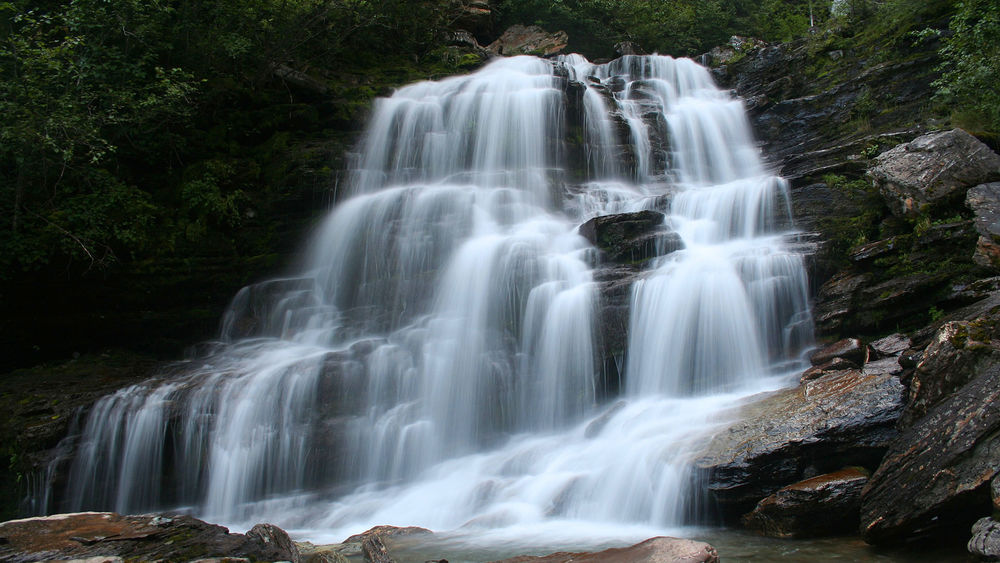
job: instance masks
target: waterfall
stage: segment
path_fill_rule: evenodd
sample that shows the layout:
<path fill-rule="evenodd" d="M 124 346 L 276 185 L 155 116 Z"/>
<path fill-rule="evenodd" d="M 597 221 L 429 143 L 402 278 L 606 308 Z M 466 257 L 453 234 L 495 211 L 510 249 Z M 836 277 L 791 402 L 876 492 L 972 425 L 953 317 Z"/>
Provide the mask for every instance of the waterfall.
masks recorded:
<path fill-rule="evenodd" d="M 299 275 L 243 288 L 224 315 L 220 343 L 211 354 L 179 364 L 172 372 L 104 398 L 93 407 L 78 437 L 65 482 L 47 493 L 54 510 L 112 509 L 124 513 L 177 507 L 228 524 L 266 518 L 310 538 L 336 541 L 373 524 L 418 525 L 434 529 L 527 534 L 543 529 L 576 530 L 577 535 L 624 526 L 656 531 L 691 523 L 700 515 L 687 459 L 722 407 L 752 392 L 785 384 L 812 335 L 803 257 L 787 240 L 793 234 L 787 183 L 764 167 L 739 100 L 715 87 L 707 70 L 687 59 L 630 55 L 603 65 L 573 55 L 553 60 L 523 57 L 496 60 L 473 74 L 407 86 L 378 102 L 351 164 L 349 196 L 331 211 L 307 248 L 307 264 Z M 601 328 L 604 300 L 598 274 L 609 267 L 577 228 L 592 217 L 651 209 L 665 213 L 664 226 L 684 244 L 634 269 L 622 383 L 611 385 Z"/>

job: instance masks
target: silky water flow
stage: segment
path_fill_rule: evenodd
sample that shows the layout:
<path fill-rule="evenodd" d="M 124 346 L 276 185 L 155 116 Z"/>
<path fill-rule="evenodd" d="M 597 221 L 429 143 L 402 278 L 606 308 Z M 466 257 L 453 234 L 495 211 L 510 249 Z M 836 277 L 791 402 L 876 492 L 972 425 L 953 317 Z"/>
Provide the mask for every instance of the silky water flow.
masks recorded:
<path fill-rule="evenodd" d="M 236 527 L 269 520 L 313 541 L 337 541 L 377 524 L 414 525 L 488 541 L 576 541 L 604 537 L 642 539 L 705 517 L 690 458 L 720 418 L 717 413 L 753 392 L 786 385 L 812 335 L 802 252 L 794 245 L 786 183 L 763 167 L 740 101 L 715 87 L 707 70 L 686 59 L 630 55 L 600 66 L 574 54 L 555 60 L 521 57 L 496 60 L 473 74 L 407 86 L 377 102 L 350 169 L 350 192 L 337 204 L 311 242 L 302 274 L 249 286 L 238 293 L 223 320 L 222 339 L 212 351 L 161 376 L 101 399 L 83 422 L 66 459 L 54 461 L 51 473 L 65 472 L 45 494 L 43 510 L 109 509 L 124 513 L 175 508 Z M 609 360 L 603 333 L 600 254 L 577 231 L 591 217 L 644 210 L 665 212 L 663 231 L 683 244 L 658 245 L 661 254 L 633 273 L 627 346 Z"/>

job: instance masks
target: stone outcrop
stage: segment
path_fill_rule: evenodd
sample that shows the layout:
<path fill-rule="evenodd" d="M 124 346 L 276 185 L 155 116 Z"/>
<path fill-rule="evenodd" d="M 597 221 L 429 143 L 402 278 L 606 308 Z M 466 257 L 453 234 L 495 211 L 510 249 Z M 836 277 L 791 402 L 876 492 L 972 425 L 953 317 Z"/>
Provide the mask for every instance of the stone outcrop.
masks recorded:
<path fill-rule="evenodd" d="M 1000 157 L 986 145 L 961 129 L 926 134 L 885 152 L 878 156 L 868 174 L 879 188 L 892 212 L 898 216 L 914 216 L 925 212 L 928 205 L 962 200 L 968 187 L 1000 178 Z"/>
<path fill-rule="evenodd" d="M 526 55 L 547 56 L 559 53 L 565 48 L 568 42 L 568 36 L 564 31 L 548 32 L 537 26 L 514 25 L 509 28 L 494 42 L 487 46 L 487 50 L 494 54 L 506 56 Z"/>
<path fill-rule="evenodd" d="M 968 530 L 973 520 L 990 511 L 990 482 L 1000 468 L 1000 364 L 985 370 L 955 393 L 931 409 L 929 413 L 893 440 L 880 466 L 874 473 L 862 494 L 861 527 L 863 538 L 870 543 L 880 544 L 900 541 L 955 528 Z"/>
<path fill-rule="evenodd" d="M 542 556 L 521 556 L 493 562 L 494 563 L 693 563 L 716 563 L 720 560 L 715 548 L 706 543 L 692 540 L 667 537 L 655 537 L 629 547 L 621 548 L 613 548 L 594 553 L 573 553 L 563 552 Z"/>
<path fill-rule="evenodd" d="M 766 536 L 781 538 L 797 538 L 835 535 L 855 530 L 858 524 L 861 492 L 868 479 L 869 473 L 861 468 L 852 467 L 836 472 L 815 477 L 784 487 L 758 503 L 756 507 L 742 519 L 745 526 Z"/>
<path fill-rule="evenodd" d="M 120 558 L 130 561 L 187 561 L 211 558 L 243 558 L 256 561 L 282 561 L 299 562 L 299 553 L 285 532 L 273 525 L 257 525 L 247 534 L 231 534 L 226 528 L 201 521 L 189 516 L 164 516 L 158 515 L 124 516 L 112 513 L 90 513 L 59 514 L 0 523 L 0 560 L 20 563 L 36 561 L 86 559 L 93 557 Z"/>
<path fill-rule="evenodd" d="M 711 495 L 725 514 L 731 518 L 747 512 L 761 499 L 785 486 L 813 476 L 838 470 L 846 466 L 876 467 L 891 439 L 897 435 L 895 424 L 903 408 L 904 389 L 898 378 L 888 375 L 867 375 L 857 370 L 830 373 L 803 385 L 758 397 L 732 414 L 738 420 L 718 431 L 695 461 Z"/>
<path fill-rule="evenodd" d="M 579 227 L 579 233 L 601 251 L 601 262 L 610 262 L 622 264 L 642 263 L 654 257 L 667 254 L 683 248 L 683 243 L 677 234 L 666 227 L 663 213 L 648 210 L 638 212 L 594 217 Z"/>

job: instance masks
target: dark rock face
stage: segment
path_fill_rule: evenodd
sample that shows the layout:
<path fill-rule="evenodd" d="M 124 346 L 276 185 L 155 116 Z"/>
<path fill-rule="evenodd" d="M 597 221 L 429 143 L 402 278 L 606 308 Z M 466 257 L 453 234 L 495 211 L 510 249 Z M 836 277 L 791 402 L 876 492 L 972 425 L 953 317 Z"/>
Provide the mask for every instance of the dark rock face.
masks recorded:
<path fill-rule="evenodd" d="M 563 31 L 550 33 L 537 26 L 514 25 L 507 29 L 497 40 L 490 44 L 487 48 L 492 53 L 505 56 L 526 55 L 548 56 L 561 52 L 566 46 L 568 42 L 568 35 Z"/>
<path fill-rule="evenodd" d="M 919 214 L 926 205 L 952 200 L 963 197 L 965 188 L 1000 178 L 1000 157 L 986 145 L 964 131 L 956 129 L 924 135 L 883 153 L 875 159 L 875 164 L 868 173 L 883 194 L 890 209 L 896 216 L 913 216 Z"/>
<path fill-rule="evenodd" d="M 850 361 L 860 366 L 868 361 L 868 349 L 859 339 L 853 338 L 847 338 L 834 343 L 818 351 L 812 355 L 810 359 L 813 365 L 817 366 L 830 362 L 835 359 L 841 359 Z"/>
<path fill-rule="evenodd" d="M 299 554 L 285 532 L 271 525 L 257 525 L 250 534 L 230 534 L 226 528 L 204 522 L 188 516 L 123 516 L 112 513 L 77 513 L 10 521 L 0 524 L 0 560 L 20 563 L 58 559 L 80 559 L 103 556 L 145 561 L 186 561 L 216 557 L 230 557 L 269 561 L 283 560 L 299 563 Z"/>
<path fill-rule="evenodd" d="M 973 257 L 973 261 L 982 266 L 994 269 L 1000 269 L 1000 181 L 972 187 L 966 194 L 966 205 L 975 215 L 975 228 L 980 236 L 977 245 L 976 251 Z"/>
<path fill-rule="evenodd" d="M 669 253 L 683 248 L 683 243 L 677 234 L 667 229 L 664 223 L 664 215 L 656 211 L 647 210 L 638 212 L 594 217 L 579 227 L 579 233 L 601 251 L 601 261 L 622 264 L 640 263 L 660 255 Z"/>
<path fill-rule="evenodd" d="M 897 434 L 894 427 L 903 407 L 904 388 L 896 377 L 885 375 L 866 375 L 856 370 L 832 373 L 793 389 L 787 389 L 763 396 L 732 414 L 740 420 L 717 432 L 696 462 L 696 468 L 703 473 L 710 493 L 726 516 L 733 517 L 749 511 L 758 501 L 784 486 L 818 474 L 835 471 L 846 466 L 875 467 L 889 443 Z"/>
<path fill-rule="evenodd" d="M 967 548 L 970 553 L 979 557 L 983 560 L 992 561 L 1000 560 L 1000 523 L 988 517 L 984 517 L 977 521 L 972 528 L 972 532 L 973 536 L 967 544 Z"/>
<path fill-rule="evenodd" d="M 902 540 L 952 527 L 967 528 L 977 516 L 990 512 L 990 482 L 1000 468 L 1000 365 L 994 365 L 936 406 L 924 417 L 892 441 L 880 467 L 875 471 L 862 494 L 861 527 L 863 537 L 868 543 L 879 544 Z"/>
<path fill-rule="evenodd" d="M 663 563 L 717 563 L 720 559 L 715 549 L 708 544 L 692 540 L 664 537 L 655 537 L 627 548 L 614 548 L 595 553 L 571 553 L 563 552 L 542 556 L 521 556 L 492 563 Z"/>
<path fill-rule="evenodd" d="M 848 468 L 834 473 L 818 476 L 783 488 L 758 503 L 754 510 L 743 517 L 743 522 L 746 527 L 769 537 L 786 538 L 796 538 L 834 535 L 856 529 L 858 523 L 861 491 L 868 480 L 868 472 L 859 468 Z"/>

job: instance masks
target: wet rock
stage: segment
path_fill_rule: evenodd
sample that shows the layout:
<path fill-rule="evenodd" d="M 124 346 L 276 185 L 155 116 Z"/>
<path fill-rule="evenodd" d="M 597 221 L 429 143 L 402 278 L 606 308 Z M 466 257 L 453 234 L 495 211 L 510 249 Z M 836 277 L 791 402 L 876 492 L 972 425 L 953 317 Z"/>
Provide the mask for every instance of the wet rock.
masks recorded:
<path fill-rule="evenodd" d="M 993 504 L 994 511 L 1000 511 L 1000 477 L 995 477 L 991 482 L 991 496 Z"/>
<path fill-rule="evenodd" d="M 972 528 L 972 537 L 968 543 L 967 548 L 970 553 L 977 556 L 982 560 L 991 561 L 996 561 L 1000 560 L 1000 523 L 988 517 L 984 517 L 977 521 Z"/>
<path fill-rule="evenodd" d="M 865 375 L 900 375 L 904 370 L 897 357 L 890 357 L 873 361 L 866 363 L 862 370 Z"/>
<path fill-rule="evenodd" d="M 837 372 L 846 370 L 857 369 L 860 367 L 855 363 L 843 358 L 836 357 L 823 364 L 811 367 L 804 372 L 800 377 L 800 382 L 810 381 L 816 379 L 832 372 Z"/>
<path fill-rule="evenodd" d="M 895 333 L 874 341 L 868 345 L 875 358 L 881 358 L 898 357 L 912 346 L 912 340 L 903 334 Z"/>
<path fill-rule="evenodd" d="M 706 543 L 692 540 L 667 537 L 655 537 L 629 547 L 609 549 L 594 553 L 573 553 L 563 552 L 542 556 L 521 556 L 493 562 L 494 563 L 664 563 L 716 563 L 720 560 L 715 548 Z"/>
<path fill-rule="evenodd" d="M 620 56 L 631 55 L 642 55 L 646 53 L 637 43 L 630 41 L 624 41 L 615 44 L 614 47 L 615 52 Z"/>
<path fill-rule="evenodd" d="M 696 459 L 695 465 L 724 516 L 732 518 L 748 512 L 760 500 L 786 485 L 820 474 L 835 471 L 846 466 L 876 467 L 890 441 L 897 435 L 895 424 L 903 408 L 904 389 L 898 378 L 886 375 L 867 375 L 855 370 L 833 373 L 800 386 L 757 397 L 733 413 L 736 421 L 717 432 Z"/>
<path fill-rule="evenodd" d="M 363 541 L 365 537 L 376 535 L 386 538 L 396 538 L 429 535 L 434 533 L 432 531 L 421 527 L 400 527 L 383 525 L 381 526 L 376 526 L 364 532 L 352 536 L 344 540 L 344 544 L 359 542 Z"/>
<path fill-rule="evenodd" d="M 275 541 L 280 535 L 287 539 L 287 534 L 275 527 L 267 525 L 268 543 L 263 540 L 265 533 L 260 530 L 253 535 L 231 534 L 225 527 L 210 524 L 188 516 L 162 516 L 156 515 L 124 516 L 113 513 L 87 513 L 64 514 L 10 521 L 0 524 L 0 560 L 18 562 L 105 557 L 147 561 L 158 560 L 183 561 L 216 558 L 244 558 L 269 561 L 280 560 L 298 562 L 297 551 L 290 552 L 280 546 L 288 547 L 282 541 Z"/>
<path fill-rule="evenodd" d="M 834 334 L 840 332 L 850 321 L 851 317 L 855 312 L 855 294 L 869 283 L 873 278 L 872 274 L 849 271 L 843 271 L 834 276 L 821 286 L 818 292 L 816 306 L 814 312 L 814 320 L 819 333 Z"/>
<path fill-rule="evenodd" d="M 390 557 L 388 551 L 381 538 L 378 534 L 369 534 L 363 538 L 361 543 L 365 561 L 372 563 L 395 563 L 395 560 Z"/>
<path fill-rule="evenodd" d="M 528 55 L 546 56 L 557 54 L 565 48 L 568 42 L 568 35 L 563 31 L 550 33 L 537 26 L 514 25 L 507 29 L 497 40 L 490 44 L 487 48 L 491 53 L 505 56 Z"/>
<path fill-rule="evenodd" d="M 300 554 L 295 544 L 284 530 L 272 524 L 265 523 L 256 525 L 247 532 L 247 537 L 265 546 L 262 552 L 266 554 L 266 558 L 277 561 L 281 560 L 296 563 L 300 562 Z"/>
<path fill-rule="evenodd" d="M 967 188 L 1000 178 L 1000 157 L 986 145 L 964 131 L 955 129 L 925 135 L 883 153 L 875 158 L 875 166 L 869 170 L 869 175 L 879 188 L 891 210 L 896 216 L 914 216 L 920 213 L 925 205 L 941 202 L 948 202 L 958 197 L 963 197 Z"/>
<path fill-rule="evenodd" d="M 868 359 L 868 351 L 866 346 L 857 338 L 847 338 L 831 344 L 812 354 L 810 360 L 813 365 L 821 365 L 829 362 L 837 358 L 843 359 L 851 362 L 856 365 L 863 365 Z"/>
<path fill-rule="evenodd" d="M 600 250 L 602 262 L 608 262 L 622 264 L 641 263 L 654 257 L 672 252 L 684 247 L 679 235 L 669 230 L 664 223 L 664 214 L 655 211 L 648 210 L 638 212 L 601 216 L 590 219 L 579 227 L 579 233 Z"/>
<path fill-rule="evenodd" d="M 907 428 L 927 413 L 929 409 L 969 381 L 986 367 L 993 364 L 1000 364 L 1000 342 L 993 342 L 1000 334 L 1000 317 L 984 316 L 972 321 L 953 321 L 944 323 L 924 351 L 912 377 L 909 388 L 909 400 L 900 421 L 901 427 Z"/>
<path fill-rule="evenodd" d="M 983 267 L 1000 268 L 1000 181 L 972 187 L 967 193 L 966 204 L 975 214 L 975 227 L 980 237 L 972 260 Z"/>
<path fill-rule="evenodd" d="M 870 475 L 865 469 L 855 467 L 815 477 L 783 488 L 758 503 L 754 510 L 743 517 L 743 522 L 746 527 L 768 537 L 787 538 L 813 537 L 843 533 L 857 528 L 861 492 Z"/>
<path fill-rule="evenodd" d="M 1000 467 L 1000 365 L 994 365 L 982 372 L 958 391 L 931 409 L 929 413 L 893 440 L 881 464 L 862 493 L 861 528 L 863 538 L 869 543 L 880 544 L 911 539 L 940 532 L 944 534 L 970 526 L 976 517 L 990 510 L 990 483 Z"/>

